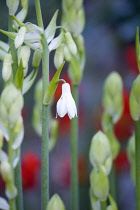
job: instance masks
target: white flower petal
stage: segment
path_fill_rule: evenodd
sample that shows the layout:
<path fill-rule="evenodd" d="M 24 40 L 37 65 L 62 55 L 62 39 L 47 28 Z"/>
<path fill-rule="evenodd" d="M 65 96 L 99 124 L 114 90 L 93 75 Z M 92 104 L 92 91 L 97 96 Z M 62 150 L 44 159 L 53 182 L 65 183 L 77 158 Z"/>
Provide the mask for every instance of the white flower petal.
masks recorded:
<path fill-rule="evenodd" d="M 69 118 L 71 119 L 75 117 L 76 116 L 77 118 L 77 110 L 75 102 L 71 94 L 69 94 L 68 96 L 67 94 L 66 101 L 68 113 Z"/>
<path fill-rule="evenodd" d="M 67 112 L 66 100 L 65 97 L 63 97 L 61 96 L 57 103 L 57 113 L 60 117 L 64 117 Z"/>

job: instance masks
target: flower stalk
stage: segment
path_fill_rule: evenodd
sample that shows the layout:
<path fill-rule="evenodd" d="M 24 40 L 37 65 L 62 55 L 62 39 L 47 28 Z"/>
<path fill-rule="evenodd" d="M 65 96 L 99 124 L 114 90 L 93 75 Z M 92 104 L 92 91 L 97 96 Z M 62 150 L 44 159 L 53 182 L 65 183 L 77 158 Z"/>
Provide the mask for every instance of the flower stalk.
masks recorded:
<path fill-rule="evenodd" d="M 140 119 L 138 120 L 136 120 L 135 123 L 135 158 L 136 174 L 136 209 L 139 210 L 140 210 L 140 175 L 139 177 L 140 171 L 140 151 L 139 153 L 140 149 Z"/>

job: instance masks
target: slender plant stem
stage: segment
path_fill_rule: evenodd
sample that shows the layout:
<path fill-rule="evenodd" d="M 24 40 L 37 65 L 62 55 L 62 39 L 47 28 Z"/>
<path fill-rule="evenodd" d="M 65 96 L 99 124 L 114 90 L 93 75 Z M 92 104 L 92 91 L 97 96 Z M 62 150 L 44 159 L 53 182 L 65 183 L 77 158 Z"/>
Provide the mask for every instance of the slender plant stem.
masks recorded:
<path fill-rule="evenodd" d="M 136 120 L 138 121 L 135 121 L 135 159 L 136 175 L 136 209 L 139 210 L 140 210 L 140 120 Z"/>
<path fill-rule="evenodd" d="M 76 117 L 71 120 L 71 184 L 72 202 L 72 210 L 78 210 L 79 208 L 79 194 L 78 177 L 78 118 Z M 78 87 L 77 85 L 73 85 L 72 90 L 73 97 L 75 101 L 77 106 L 78 106 Z"/>
<path fill-rule="evenodd" d="M 41 147 L 42 151 L 42 156 L 41 183 L 41 204 L 42 210 L 46 210 L 47 205 L 49 200 L 49 116 L 50 118 L 49 110 L 49 106 L 45 106 L 43 103 L 42 108 L 42 143 Z M 43 97 L 45 92 L 45 91 L 49 83 L 49 52 L 47 43 L 44 33 L 42 36 L 42 44 L 43 48 L 42 59 L 42 65 L 43 91 Z M 36 13 L 37 15 L 38 26 L 44 28 L 43 23 L 41 9 L 39 0 L 35 0 Z"/>
<path fill-rule="evenodd" d="M 37 18 L 38 26 L 44 28 L 43 24 L 42 13 L 41 11 L 40 0 L 35 0 L 35 5 Z"/>
<path fill-rule="evenodd" d="M 10 134 L 10 138 L 8 144 L 8 154 L 9 164 L 11 165 L 12 171 L 13 181 L 14 183 L 14 176 L 13 161 L 13 153 L 14 151 L 12 147 L 13 140 L 13 136 L 12 129 L 9 130 Z M 15 199 L 16 198 L 11 198 L 13 199 L 9 199 L 10 210 L 16 210 Z"/>
<path fill-rule="evenodd" d="M 15 183 L 18 193 L 16 199 L 16 205 L 17 209 L 23 210 L 24 209 L 23 204 L 23 195 L 22 182 L 21 167 L 21 157 L 15 169 L 15 174 L 16 180 L 15 178 Z"/>
<path fill-rule="evenodd" d="M 106 201 L 101 201 L 101 210 L 106 210 Z"/>

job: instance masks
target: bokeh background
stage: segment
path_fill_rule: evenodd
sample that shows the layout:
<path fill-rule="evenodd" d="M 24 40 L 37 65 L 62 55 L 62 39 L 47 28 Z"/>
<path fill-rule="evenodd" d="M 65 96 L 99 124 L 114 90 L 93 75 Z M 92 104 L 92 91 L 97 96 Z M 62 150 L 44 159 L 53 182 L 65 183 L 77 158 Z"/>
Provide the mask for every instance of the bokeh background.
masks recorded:
<path fill-rule="evenodd" d="M 110 72 L 115 71 L 119 72 L 123 79 L 124 85 L 124 102 L 125 106 L 123 115 L 115 128 L 116 135 L 121 143 L 121 149 L 119 154 L 115 161 L 117 194 L 117 201 L 119 210 L 135 210 L 135 203 L 134 186 L 130 176 L 130 165 L 126 154 L 126 150 L 128 139 L 131 135 L 133 131 L 133 124 L 129 110 L 129 94 L 132 83 L 138 73 L 135 56 L 135 34 L 136 26 L 140 26 L 140 1 L 134 0 L 84 0 L 86 23 L 83 35 L 85 39 L 86 59 L 86 63 L 83 80 L 80 86 L 79 102 L 79 159 L 78 163 L 80 186 L 80 210 L 90 210 L 89 197 L 89 175 L 91 168 L 89 161 L 89 148 L 92 137 L 101 127 L 102 103 L 102 94 L 104 81 Z M 25 210 L 40 210 L 40 162 L 41 140 L 39 136 L 34 132 L 32 125 L 32 112 L 34 104 L 34 87 L 25 96 L 25 104 L 23 112 L 25 127 L 25 134 L 24 141 L 22 145 L 22 163 Z M 70 120 L 66 117 L 63 119 L 59 119 L 59 138 L 56 146 L 50 154 L 50 194 L 59 193 L 65 203 L 67 210 L 70 210 L 70 138 L 69 134 L 70 126 Z M 59 12 L 58 24 L 60 23 L 61 11 L 61 0 L 41 0 L 42 11 L 45 26 L 46 27 L 57 8 Z M 0 28 L 7 31 L 8 15 L 8 11 L 4 0 L 0 0 Z M 26 21 L 36 23 L 35 9 L 33 0 L 29 0 L 29 11 Z M 50 73 L 52 76 L 55 71 L 53 63 L 53 52 L 50 61 Z M 66 66 L 62 74 L 65 79 L 69 82 Z M 4 184 L 0 180 L 0 195 L 3 195 L 4 189 Z M 0 33 L 0 40 L 7 41 L 7 37 Z M 3 83 L 0 75 L 0 94 L 2 89 Z M 55 98 L 60 96 L 60 86 Z M 41 68 L 36 81 L 41 77 Z M 0 62 L 0 69 L 2 69 L 2 62 Z M 53 110 L 53 117 L 55 117 L 55 110 Z"/>

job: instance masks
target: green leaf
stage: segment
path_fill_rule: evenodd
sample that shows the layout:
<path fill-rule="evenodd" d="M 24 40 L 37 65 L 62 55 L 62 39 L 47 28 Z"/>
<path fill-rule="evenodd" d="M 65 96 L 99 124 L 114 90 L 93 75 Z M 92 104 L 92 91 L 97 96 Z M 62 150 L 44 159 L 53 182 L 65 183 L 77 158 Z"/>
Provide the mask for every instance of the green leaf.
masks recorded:
<path fill-rule="evenodd" d="M 22 60 L 20 60 L 20 64 L 18 69 L 16 73 L 14 83 L 16 87 L 22 91 L 23 82 L 24 76 L 23 67 Z"/>
<path fill-rule="evenodd" d="M 58 84 L 59 78 L 61 72 L 65 62 L 63 62 L 58 69 L 55 74 L 46 90 L 44 96 L 43 103 L 44 105 L 48 105 L 49 104 L 52 97 L 53 96 Z"/>
<path fill-rule="evenodd" d="M 24 79 L 23 84 L 23 90 L 22 91 L 23 95 L 30 89 L 34 82 L 36 78 L 38 72 L 38 68 L 34 68 L 34 70 Z"/>

